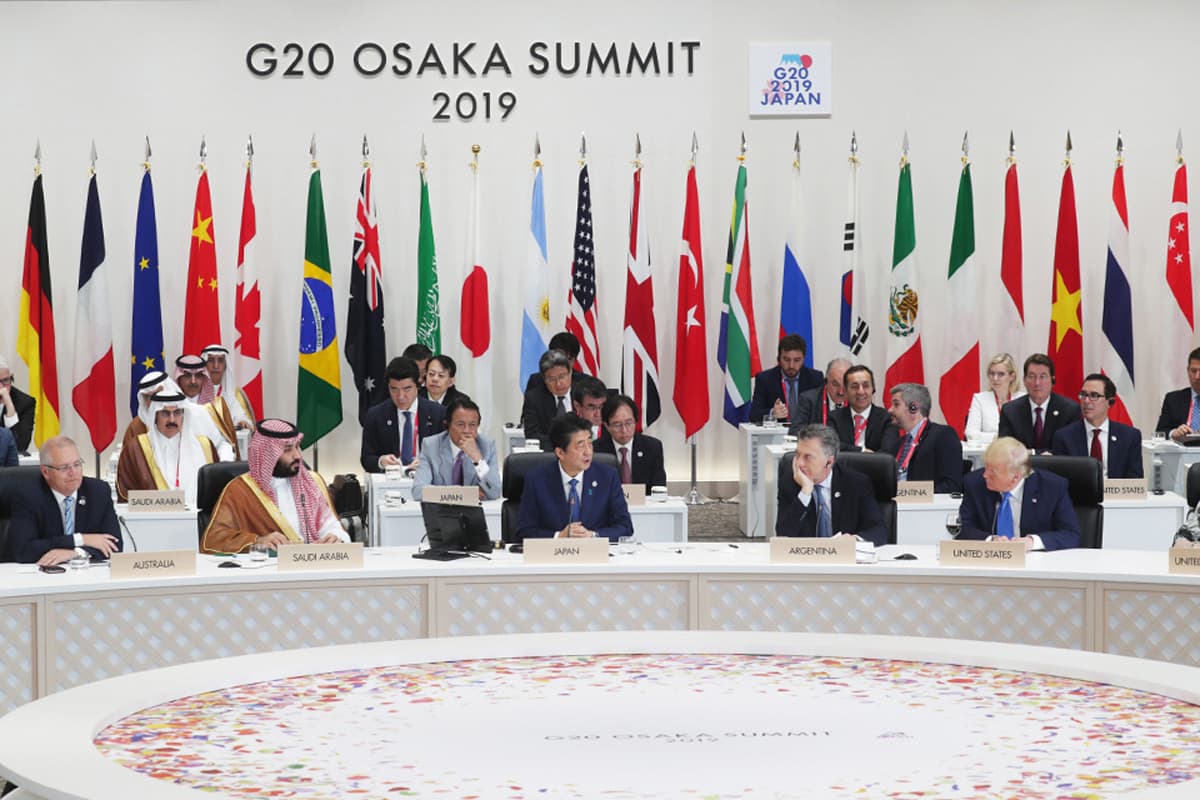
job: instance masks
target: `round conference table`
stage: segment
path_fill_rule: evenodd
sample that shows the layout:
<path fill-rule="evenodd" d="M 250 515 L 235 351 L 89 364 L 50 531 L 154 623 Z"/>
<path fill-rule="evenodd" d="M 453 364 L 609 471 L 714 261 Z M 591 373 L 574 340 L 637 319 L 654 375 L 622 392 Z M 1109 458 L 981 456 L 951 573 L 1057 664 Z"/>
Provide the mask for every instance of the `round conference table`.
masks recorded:
<path fill-rule="evenodd" d="M 449 796 L 525 798 L 837 798 L 954 796 L 966 800 L 1060 796 L 1133 797 L 1168 800 L 1195 796 L 1200 773 L 1200 669 L 1049 648 L 902 637 L 691 631 L 466 637 L 338 646 L 235 657 L 119 677 L 61 692 L 0 719 L 0 770 L 21 785 L 20 800 L 68 796 L 94 800 L 218 797 Z"/>
<path fill-rule="evenodd" d="M 1029 554 L 1025 569 L 942 567 L 933 547 L 882 547 L 878 564 L 821 567 L 770 564 L 767 543 L 643 544 L 634 555 L 614 555 L 602 566 L 531 566 L 510 552 L 446 563 L 413 560 L 413 548 L 367 549 L 362 569 L 280 574 L 275 567 L 218 568 L 221 558 L 200 556 L 195 577 L 113 580 L 105 567 L 51 576 L 21 565 L 0 564 L 0 633 L 6 643 L 0 659 L 0 713 L 31 700 L 93 681 L 137 671 L 231 656 L 288 649 L 397 640 L 499 634 L 663 630 L 756 631 L 901 635 L 1040 645 L 1200 666 L 1200 577 L 1168 574 L 1166 551 L 1078 550 Z M 918 556 L 914 561 L 889 560 L 901 551 Z"/>

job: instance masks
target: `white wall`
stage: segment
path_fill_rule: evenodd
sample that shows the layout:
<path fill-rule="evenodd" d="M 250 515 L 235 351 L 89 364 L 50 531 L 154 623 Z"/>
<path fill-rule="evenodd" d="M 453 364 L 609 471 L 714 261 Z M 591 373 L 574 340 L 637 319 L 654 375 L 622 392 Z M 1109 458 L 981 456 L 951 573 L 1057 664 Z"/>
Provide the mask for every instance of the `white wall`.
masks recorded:
<path fill-rule="evenodd" d="M 14 354 L 33 147 L 42 141 L 63 404 L 69 406 L 74 297 L 90 141 L 95 138 L 106 227 L 120 410 L 126 407 L 133 230 L 144 135 L 153 143 L 167 355 L 177 355 L 199 140 L 208 138 L 225 341 L 231 342 L 245 135 L 254 134 L 268 413 L 291 418 L 295 409 L 296 349 L 309 138 L 318 135 L 337 296 L 346 297 L 363 133 L 371 138 L 379 204 L 389 346 L 395 353 L 414 338 L 418 146 L 426 136 L 443 305 L 443 349 L 456 357 L 470 145 L 481 144 L 484 249 L 494 293 L 496 420 L 517 420 L 521 401 L 515 387 L 534 133 L 545 152 L 553 321 L 564 319 L 580 131 L 587 132 L 592 177 L 604 380 L 618 383 L 631 158 L 635 131 L 643 141 L 665 413 L 652 431 L 667 442 L 669 475 L 684 480 L 689 461 L 672 404 L 675 299 L 685 171 L 692 130 L 697 132 L 713 379 L 709 391 L 715 418 L 700 436 L 700 478 L 735 478 L 735 433 L 724 421 L 714 357 L 738 133 L 747 133 L 755 307 L 763 355 L 773 361 L 792 136 L 800 131 L 806 196 L 805 253 L 818 304 L 814 352 L 821 363 L 836 354 L 837 289 L 849 132 L 857 130 L 861 147 L 862 243 L 878 308 L 890 263 L 897 162 L 904 131 L 911 140 L 928 383 L 936 388 L 942 330 L 937 309 L 945 280 L 962 134 L 971 131 L 979 269 L 987 273 L 979 313 L 997 296 L 1005 157 L 1009 130 L 1015 130 L 1020 160 L 1028 327 L 1023 339 L 985 330 L 983 351 L 1006 348 L 1019 358 L 1045 348 L 1055 223 L 1065 131 L 1072 129 L 1081 239 L 1086 369 L 1098 366 L 1109 190 L 1117 129 L 1126 136 L 1139 390 L 1131 405 L 1138 424 L 1152 427 L 1162 391 L 1184 383 L 1183 364 L 1161 363 L 1153 333 L 1161 289 L 1176 130 L 1200 131 L 1193 99 L 1199 76 L 1189 37 L 1200 22 L 1198 7 L 1176 2 L 911 2 L 671 2 L 418 4 L 342 2 L 0 3 L 0 276 L 0 344 L 22 386 L 28 373 Z M 831 119 L 750 120 L 745 113 L 746 43 L 809 39 L 833 42 L 836 106 Z M 531 41 L 701 41 L 692 77 L 532 77 L 525 49 Z M 362 41 L 442 45 L 471 40 L 502 43 L 515 75 L 365 79 L 351 68 L 352 49 Z M 339 60 L 325 79 L 253 78 L 244 65 L 245 50 L 258 41 L 330 42 Z M 434 91 L 515 91 L 519 105 L 508 121 L 432 122 Z M 356 469 L 359 438 L 350 370 L 343 364 L 345 423 L 321 444 L 322 471 Z M 64 432 L 87 440 L 70 408 L 63 408 Z M 882 335 L 868 363 L 883 368 Z M 464 369 L 459 381 L 468 392 L 478 379 Z M 345 332 L 345 299 L 338 301 L 339 330 Z"/>

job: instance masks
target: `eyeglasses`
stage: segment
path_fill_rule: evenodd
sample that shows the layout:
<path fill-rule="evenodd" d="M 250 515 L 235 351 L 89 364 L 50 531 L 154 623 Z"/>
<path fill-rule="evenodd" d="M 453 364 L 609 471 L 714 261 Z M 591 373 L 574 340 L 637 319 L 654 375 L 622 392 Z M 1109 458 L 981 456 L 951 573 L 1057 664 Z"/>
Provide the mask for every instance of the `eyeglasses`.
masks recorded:
<path fill-rule="evenodd" d="M 611 421 L 608 423 L 608 427 L 620 430 L 635 428 L 637 423 L 635 419 L 630 419 L 623 421 Z"/>
<path fill-rule="evenodd" d="M 44 464 L 41 466 L 55 471 L 61 474 L 69 473 L 73 471 L 82 470 L 84 463 L 82 459 L 63 465 L 54 465 Z"/>
<path fill-rule="evenodd" d="M 1095 401 L 1105 399 L 1105 395 L 1100 393 L 1080 391 L 1078 395 L 1079 400 L 1090 400 Z"/>
<path fill-rule="evenodd" d="M 0 378 L 0 385 L 10 385 L 13 383 L 13 379 L 11 375 L 4 378 Z"/>

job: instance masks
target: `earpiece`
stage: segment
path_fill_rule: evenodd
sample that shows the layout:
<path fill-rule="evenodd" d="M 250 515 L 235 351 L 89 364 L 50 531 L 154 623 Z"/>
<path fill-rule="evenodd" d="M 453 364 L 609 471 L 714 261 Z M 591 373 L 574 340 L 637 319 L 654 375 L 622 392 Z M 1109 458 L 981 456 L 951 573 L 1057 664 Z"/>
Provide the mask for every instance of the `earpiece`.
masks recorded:
<path fill-rule="evenodd" d="M 917 414 L 919 410 L 918 404 L 914 403 L 908 403 L 908 409 L 911 414 Z"/>

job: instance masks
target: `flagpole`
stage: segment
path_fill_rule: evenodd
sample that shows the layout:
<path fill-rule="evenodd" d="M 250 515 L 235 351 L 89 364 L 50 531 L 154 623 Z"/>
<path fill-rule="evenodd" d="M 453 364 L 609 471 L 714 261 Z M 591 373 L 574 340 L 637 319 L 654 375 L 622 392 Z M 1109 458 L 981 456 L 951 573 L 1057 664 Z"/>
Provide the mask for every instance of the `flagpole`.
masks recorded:
<path fill-rule="evenodd" d="M 701 493 L 698 488 L 697 454 L 698 450 L 697 434 L 693 434 L 689 439 L 690 445 L 690 490 L 685 498 L 685 503 L 690 506 L 698 506 L 708 504 L 713 501 Z M 694 131 L 693 133 L 691 156 L 689 163 L 689 169 L 695 167 L 698 154 L 698 139 Z"/>

